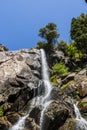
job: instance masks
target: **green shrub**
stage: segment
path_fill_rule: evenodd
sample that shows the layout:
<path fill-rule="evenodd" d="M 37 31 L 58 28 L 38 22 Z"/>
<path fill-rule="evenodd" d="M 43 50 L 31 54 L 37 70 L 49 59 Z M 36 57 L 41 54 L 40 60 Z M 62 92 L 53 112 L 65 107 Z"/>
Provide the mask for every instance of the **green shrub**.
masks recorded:
<path fill-rule="evenodd" d="M 45 48 L 47 44 L 45 42 L 39 41 L 38 40 L 37 47 L 35 48 L 39 49 L 43 48 L 44 49 Z"/>
<path fill-rule="evenodd" d="M 73 41 L 74 42 L 71 42 L 68 46 L 67 52 L 68 56 L 74 59 L 78 58 L 82 58 L 83 56 L 82 52 L 78 50 L 76 45 L 77 43 Z"/>
<path fill-rule="evenodd" d="M 66 56 L 67 52 L 67 47 L 68 47 L 66 42 L 63 40 L 62 40 L 58 43 L 58 47 L 57 47 L 59 51 L 62 51 Z"/>
<path fill-rule="evenodd" d="M 62 62 L 56 64 L 51 68 L 53 69 L 52 74 L 53 75 L 57 75 L 59 77 L 65 76 L 69 74 L 69 68 L 65 66 L 66 65 Z"/>
<path fill-rule="evenodd" d="M 50 79 L 51 81 L 54 85 L 58 85 L 59 83 L 58 84 L 57 76 L 53 75 Z"/>

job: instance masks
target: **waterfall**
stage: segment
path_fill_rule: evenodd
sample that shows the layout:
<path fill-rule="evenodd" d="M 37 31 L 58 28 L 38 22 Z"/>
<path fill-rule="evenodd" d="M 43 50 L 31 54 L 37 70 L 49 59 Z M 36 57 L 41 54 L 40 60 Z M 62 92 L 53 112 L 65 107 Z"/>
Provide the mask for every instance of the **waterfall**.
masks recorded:
<path fill-rule="evenodd" d="M 25 128 L 25 121 L 28 116 L 29 118 L 30 113 L 36 104 L 37 105 L 41 105 L 42 107 L 42 109 L 40 119 L 40 130 L 43 130 L 44 128 L 44 115 L 45 111 L 52 101 L 50 95 L 51 97 L 52 86 L 51 81 L 50 83 L 48 68 L 46 56 L 45 52 L 42 48 L 40 51 L 41 51 L 41 56 L 42 72 L 42 80 L 43 81 L 39 82 L 37 92 L 38 92 L 38 96 L 36 97 L 35 98 L 36 93 L 35 92 L 37 91 L 34 91 L 34 97 L 32 101 L 31 100 L 31 104 L 28 113 L 21 117 L 19 117 L 19 119 L 17 123 L 10 128 L 8 129 L 11 130 L 24 130 Z M 76 123 L 75 130 L 87 130 L 87 121 L 82 117 L 80 112 L 76 104 L 73 103 L 75 113 L 76 117 Z M 42 93 L 44 89 L 44 93 L 41 95 L 40 95 L 42 90 Z"/>
<path fill-rule="evenodd" d="M 44 114 L 44 112 L 49 104 L 51 103 L 50 98 L 50 94 L 52 89 L 52 85 L 51 85 L 49 77 L 48 68 L 46 57 L 45 51 L 42 49 L 41 50 L 41 55 L 42 69 L 42 78 L 45 89 L 45 93 L 42 100 L 42 105 L 43 109 L 41 113 L 40 122 L 40 130 L 44 129 L 43 128 Z"/>
<path fill-rule="evenodd" d="M 36 105 L 41 105 L 42 107 L 41 115 L 40 120 L 40 130 L 44 129 L 43 128 L 44 114 L 44 112 L 49 104 L 51 103 L 50 97 L 51 89 L 52 91 L 52 86 L 50 82 L 48 70 L 48 67 L 45 53 L 43 49 L 41 49 L 41 56 L 42 70 L 42 82 L 39 84 L 37 85 L 39 86 L 38 89 L 38 94 L 40 94 L 40 90 L 41 92 L 40 87 L 41 83 L 43 88 L 44 87 L 45 90 L 43 95 L 41 96 L 39 96 L 33 99 L 31 103 L 31 108 L 29 108 L 29 110 L 28 114 L 27 114 L 24 116 L 19 118 L 18 122 L 10 128 L 8 129 L 11 130 L 23 130 L 25 126 L 25 122 L 26 118 L 27 118 L 34 107 Z"/>
<path fill-rule="evenodd" d="M 52 89 L 52 85 L 51 85 L 49 77 L 48 68 L 46 57 L 45 51 L 42 49 L 41 50 L 41 55 L 42 69 L 42 78 L 44 85 L 45 89 L 45 93 L 43 99 L 43 103 L 42 101 L 43 104 L 49 100 L 50 100 L 50 94 Z"/>
<path fill-rule="evenodd" d="M 25 125 L 25 120 L 28 116 L 28 114 L 24 116 L 19 118 L 18 122 L 13 126 L 8 130 L 23 130 L 23 129 Z"/>
<path fill-rule="evenodd" d="M 25 126 L 25 122 L 26 118 L 30 115 L 30 113 L 34 107 L 35 105 L 35 97 L 31 102 L 30 106 L 31 106 L 29 109 L 28 113 L 21 117 L 19 117 L 19 119 L 17 123 L 15 124 L 10 128 L 8 129 L 11 130 L 23 130 Z"/>
<path fill-rule="evenodd" d="M 77 122 L 76 129 L 79 130 L 87 130 L 87 121 L 82 117 L 80 112 L 76 104 L 74 104 L 74 108 Z"/>

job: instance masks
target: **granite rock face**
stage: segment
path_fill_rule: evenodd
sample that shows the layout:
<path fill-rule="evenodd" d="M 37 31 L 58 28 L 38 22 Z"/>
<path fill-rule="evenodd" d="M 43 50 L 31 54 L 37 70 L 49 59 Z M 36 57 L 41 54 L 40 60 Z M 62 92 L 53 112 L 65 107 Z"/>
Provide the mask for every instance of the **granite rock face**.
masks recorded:
<path fill-rule="evenodd" d="M 42 130 L 58 130 L 60 126 L 62 126 L 68 117 L 69 115 L 69 110 L 67 108 L 61 101 L 57 100 L 58 101 L 53 101 L 47 108 L 44 113 L 43 128 Z"/>
<path fill-rule="evenodd" d="M 27 111 L 29 115 L 26 119 L 25 122 L 25 126 L 24 130 L 40 130 L 40 123 L 41 111 L 44 107 L 43 108 L 42 104 L 38 104 L 36 103 L 39 97 L 41 103 L 41 101 L 45 90 L 44 85 L 42 80 L 41 67 L 41 57 L 40 50 L 36 49 L 24 49 L 17 51 L 11 51 L 3 50 L 3 48 L 1 52 L 0 50 L 0 129 L 3 130 L 9 130 L 9 128 L 19 121 L 19 118 L 25 115 Z M 78 73 L 72 73 L 60 80 L 61 81 L 61 85 L 55 86 L 53 86 L 51 93 L 50 99 L 51 101 L 50 103 L 44 111 L 44 113 L 42 125 L 43 126 L 42 130 L 71 130 L 71 129 L 73 122 L 73 117 L 75 120 L 75 113 L 74 111 L 72 98 L 74 98 L 75 102 L 78 101 L 80 105 L 81 111 L 87 115 L 87 110 L 86 112 L 87 106 L 87 74 L 86 69 L 84 69 Z M 55 63 L 62 60 L 65 60 L 64 55 L 60 52 L 58 52 L 51 56 L 50 54 L 50 59 L 54 59 L 49 62 Z M 32 110 L 31 108 L 32 105 Z"/>
<path fill-rule="evenodd" d="M 41 63 L 40 50 L 34 49 L 24 49 L 17 51 L 11 51 L 3 50 L 2 47 L 3 49 L 2 45 L 1 47 L 2 51 L 0 51 L 0 117 L 0 129 L 7 130 L 8 130 L 10 126 L 15 124 L 19 119 L 20 113 L 22 113 L 25 111 L 24 109 L 28 110 L 29 108 L 28 103 L 32 98 L 38 94 L 38 87 L 40 87 L 39 83 L 41 79 Z M 5 115 L 5 118 L 1 118 L 4 117 Z"/>
<path fill-rule="evenodd" d="M 80 96 L 83 97 L 87 95 L 87 74 L 86 69 L 84 69 L 80 71 L 75 77 L 75 84 L 78 90 Z"/>
<path fill-rule="evenodd" d="M 38 86 L 39 81 L 41 78 L 41 68 L 40 55 L 40 51 L 35 49 L 29 49 L 31 50 L 25 49 L 17 51 L 8 51 L 0 52 L 0 104 L 4 106 L 5 113 L 9 112 L 10 111 L 18 111 L 22 109 L 26 104 L 28 101 L 28 100 L 32 98 L 34 93 L 33 92 L 34 88 L 37 88 Z"/>

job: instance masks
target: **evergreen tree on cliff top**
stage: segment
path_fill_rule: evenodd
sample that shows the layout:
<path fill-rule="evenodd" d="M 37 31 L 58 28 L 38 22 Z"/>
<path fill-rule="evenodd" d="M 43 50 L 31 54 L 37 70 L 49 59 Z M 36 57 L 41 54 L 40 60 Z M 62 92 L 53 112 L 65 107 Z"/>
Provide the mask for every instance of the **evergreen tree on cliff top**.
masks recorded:
<path fill-rule="evenodd" d="M 43 39 L 43 41 L 39 41 L 37 44 L 40 46 L 41 44 L 41 47 L 44 47 L 48 49 L 52 49 L 54 44 L 57 43 L 57 38 L 59 37 L 59 33 L 57 31 L 57 27 L 55 23 L 48 23 L 47 25 L 41 28 L 40 28 L 39 32 L 39 36 Z"/>
<path fill-rule="evenodd" d="M 83 53 L 87 54 L 87 14 L 81 14 L 79 17 L 75 18 L 72 19 L 71 26 L 71 33 L 70 31 L 71 35 L 71 39 L 75 41 L 77 44 L 76 45 L 78 49 L 79 51 L 80 49 Z"/>
<path fill-rule="evenodd" d="M 48 23 L 47 25 L 39 30 L 39 36 L 43 38 L 43 39 L 47 41 L 47 43 L 52 44 L 53 42 L 53 44 L 57 42 L 57 37 L 58 39 L 59 35 L 57 31 L 57 27 L 55 23 Z"/>

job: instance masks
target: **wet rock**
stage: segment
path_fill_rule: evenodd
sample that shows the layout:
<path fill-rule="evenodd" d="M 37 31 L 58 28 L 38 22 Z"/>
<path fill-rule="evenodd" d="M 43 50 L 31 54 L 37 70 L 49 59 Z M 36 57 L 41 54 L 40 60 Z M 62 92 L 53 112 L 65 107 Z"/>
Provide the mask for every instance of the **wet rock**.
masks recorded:
<path fill-rule="evenodd" d="M 47 129 L 52 130 L 58 130 L 60 126 L 62 126 L 67 119 L 69 115 L 69 112 L 67 108 L 61 101 L 57 100 L 58 101 L 53 101 L 47 108 L 44 113 L 44 115 L 43 119 L 44 117 L 42 127 L 43 127 L 42 130 L 49 130 Z"/>
<path fill-rule="evenodd" d="M 63 123 L 63 127 L 62 125 L 58 130 L 72 130 L 72 124 L 73 122 L 71 118 L 68 118 L 64 124 Z"/>
<path fill-rule="evenodd" d="M 7 119 L 13 126 L 19 119 L 20 115 L 17 113 L 13 113 L 8 115 L 7 114 Z"/>
<path fill-rule="evenodd" d="M 39 126 L 36 124 L 33 118 L 30 118 L 28 117 L 25 122 L 25 129 L 23 130 L 40 130 Z"/>
<path fill-rule="evenodd" d="M 74 119 L 75 118 L 70 118 L 72 119 L 69 119 L 65 122 L 63 126 L 62 126 L 57 130 L 86 130 L 86 128 L 83 124 L 82 121 Z M 85 125 L 87 125 L 86 123 Z"/>
<path fill-rule="evenodd" d="M 34 119 L 37 125 L 38 124 L 39 126 L 40 120 L 41 110 L 41 106 L 37 105 L 39 106 L 34 107 L 30 113 L 30 117 L 33 118 L 34 118 Z"/>
<path fill-rule="evenodd" d="M 71 129 L 74 130 L 86 130 L 87 128 L 87 123 L 84 123 L 80 120 L 73 120 Z"/>
<path fill-rule="evenodd" d="M 10 122 L 7 121 L 6 117 L 0 117 L 0 130 L 8 130 L 11 125 Z"/>

